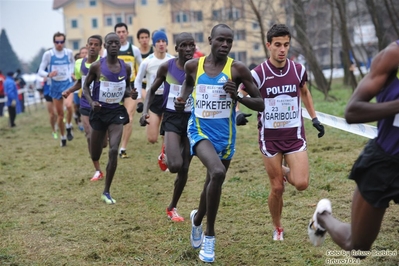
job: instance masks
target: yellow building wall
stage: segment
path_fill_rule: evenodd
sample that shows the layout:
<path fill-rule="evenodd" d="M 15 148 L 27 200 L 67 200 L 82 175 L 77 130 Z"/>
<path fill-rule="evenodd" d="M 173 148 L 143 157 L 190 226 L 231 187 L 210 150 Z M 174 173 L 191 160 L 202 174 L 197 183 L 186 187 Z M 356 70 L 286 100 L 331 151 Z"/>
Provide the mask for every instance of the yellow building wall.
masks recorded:
<path fill-rule="evenodd" d="M 173 36 L 183 32 L 188 32 L 194 34 L 203 32 L 203 42 L 196 41 L 198 46 L 203 53 L 208 54 L 210 51 L 210 46 L 207 39 L 213 26 L 219 23 L 224 23 L 230 26 L 236 32 L 240 30 L 245 30 L 246 36 L 245 40 L 234 40 L 233 47 L 230 53 L 246 53 L 246 60 L 242 62 L 248 65 L 253 62 L 258 63 L 262 62 L 266 56 L 260 38 L 259 27 L 254 26 L 256 19 L 254 14 L 246 0 L 164 0 L 164 4 L 160 4 L 158 0 L 146 0 L 147 4 L 142 6 L 142 0 L 136 0 L 135 6 L 130 8 L 119 8 L 105 4 L 102 0 L 98 0 L 96 7 L 89 7 L 89 0 L 74 0 L 64 6 L 65 29 L 67 36 L 67 44 L 69 49 L 72 40 L 81 40 L 80 46 L 84 46 L 88 37 L 94 34 L 99 34 L 104 37 L 108 33 L 113 31 L 113 27 L 116 23 L 114 19 L 112 26 L 105 26 L 104 15 L 115 16 L 119 14 L 135 14 L 132 24 L 127 23 L 126 19 L 123 21 L 129 26 L 129 33 L 135 45 L 139 45 L 135 35 L 140 28 L 146 28 L 152 32 L 155 30 L 165 30 L 169 40 L 168 49 L 169 53 L 175 54 L 173 40 Z M 261 12 L 265 31 L 267 31 L 271 23 L 286 21 L 284 15 L 279 8 L 279 1 L 273 1 L 273 6 L 269 6 L 263 5 Z M 225 8 L 226 11 L 231 3 L 241 9 L 241 17 L 234 21 L 230 20 L 224 21 L 214 21 L 212 18 L 213 10 Z M 178 23 L 174 22 L 174 12 L 202 11 L 202 15 L 203 21 Z M 78 30 L 71 28 L 71 19 L 77 19 L 79 24 Z M 92 18 L 98 18 L 98 29 L 92 29 L 91 22 Z M 258 2 L 264 0 L 255 0 L 255 5 Z"/>
<path fill-rule="evenodd" d="M 67 38 L 67 48 L 72 49 L 76 54 L 80 49 L 73 49 L 72 44 L 73 41 L 79 41 L 79 47 L 85 46 L 89 37 L 97 34 L 103 37 L 110 32 L 114 31 L 114 26 L 116 23 L 116 16 L 122 16 L 123 20 L 128 26 L 129 30 L 133 25 L 126 22 L 126 17 L 134 14 L 134 10 L 133 6 L 130 8 L 122 8 L 109 5 L 100 0 L 97 1 L 97 5 L 95 7 L 89 6 L 89 0 L 80 0 L 78 1 L 72 1 L 63 7 L 65 31 Z M 107 26 L 105 22 L 105 15 L 112 17 L 113 21 L 112 26 Z M 78 28 L 72 28 L 72 22 L 75 18 L 78 22 Z M 97 28 L 92 28 L 92 19 L 97 19 Z"/>

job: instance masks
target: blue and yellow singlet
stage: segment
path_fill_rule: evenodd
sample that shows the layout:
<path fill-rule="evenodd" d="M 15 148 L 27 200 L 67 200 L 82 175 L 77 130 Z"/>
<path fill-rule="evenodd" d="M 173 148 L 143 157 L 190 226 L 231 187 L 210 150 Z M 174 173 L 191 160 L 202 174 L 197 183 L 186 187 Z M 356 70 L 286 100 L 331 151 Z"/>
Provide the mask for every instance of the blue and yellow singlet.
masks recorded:
<path fill-rule="evenodd" d="M 210 140 L 217 152 L 220 158 L 224 160 L 230 160 L 235 152 L 235 140 L 236 136 L 235 119 L 235 103 L 230 96 L 223 88 L 228 79 L 232 80 L 231 69 L 233 59 L 229 57 L 221 73 L 214 77 L 210 77 L 205 73 L 204 68 L 205 57 L 200 57 L 198 63 L 198 67 L 194 89 L 191 95 L 193 104 L 190 118 L 188 124 L 188 137 L 190 141 L 191 153 L 195 154 L 193 148 L 199 141 L 206 139 Z"/>

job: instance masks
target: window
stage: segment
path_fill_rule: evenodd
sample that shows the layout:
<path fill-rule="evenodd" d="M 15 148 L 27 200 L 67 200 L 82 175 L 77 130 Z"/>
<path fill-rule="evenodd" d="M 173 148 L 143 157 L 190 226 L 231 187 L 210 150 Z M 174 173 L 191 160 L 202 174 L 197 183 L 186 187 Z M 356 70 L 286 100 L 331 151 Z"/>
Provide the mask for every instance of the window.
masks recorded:
<path fill-rule="evenodd" d="M 116 18 L 116 23 L 122 23 L 123 21 L 123 19 L 121 15 L 117 15 L 115 16 Z"/>
<path fill-rule="evenodd" d="M 78 21 L 75 19 L 71 19 L 71 28 L 78 28 Z"/>
<path fill-rule="evenodd" d="M 246 38 L 246 34 L 245 30 L 238 30 L 234 32 L 234 40 L 245 40 Z"/>
<path fill-rule="evenodd" d="M 202 11 L 193 11 L 192 13 L 193 21 L 197 22 L 199 21 L 203 21 L 203 16 Z"/>
<path fill-rule="evenodd" d="M 203 32 L 198 32 L 194 33 L 194 40 L 199 43 L 203 43 L 204 41 L 204 36 Z"/>
<path fill-rule="evenodd" d="M 240 18 L 241 18 L 241 11 L 233 7 L 234 8 L 229 9 L 227 13 L 228 19 L 231 20 L 236 20 Z"/>
<path fill-rule="evenodd" d="M 222 14 L 221 9 L 217 10 L 213 10 L 212 13 L 212 19 L 215 20 L 221 20 L 222 18 Z"/>
<path fill-rule="evenodd" d="M 187 12 L 179 11 L 181 12 L 175 12 L 172 18 L 174 20 L 171 22 L 182 23 L 187 22 L 189 21 L 188 17 Z"/>
<path fill-rule="evenodd" d="M 158 0 L 158 4 L 164 4 L 164 0 Z"/>
<path fill-rule="evenodd" d="M 253 49 L 256 51 L 258 51 L 260 48 L 260 44 L 258 43 L 254 43 L 253 45 Z"/>
<path fill-rule="evenodd" d="M 257 22 L 253 22 L 252 25 L 252 29 L 258 29 L 259 27 L 259 23 Z"/>
<path fill-rule="evenodd" d="M 98 22 L 97 18 L 93 18 L 91 21 L 92 23 L 92 28 L 94 29 L 98 28 Z"/>
<path fill-rule="evenodd" d="M 113 26 L 113 20 L 111 15 L 106 15 L 104 18 L 104 22 L 105 26 Z"/>
<path fill-rule="evenodd" d="M 75 50 L 79 50 L 81 48 L 80 45 L 80 41 L 78 40 L 71 40 L 72 49 Z"/>
<path fill-rule="evenodd" d="M 97 6 L 97 1 L 95 0 L 90 0 L 89 2 L 89 6 L 93 7 Z"/>
<path fill-rule="evenodd" d="M 228 55 L 231 57 L 236 60 L 243 62 L 245 64 L 247 64 L 247 55 L 245 51 L 243 52 L 232 52 Z"/>
<path fill-rule="evenodd" d="M 128 25 L 133 25 L 133 14 L 127 14 L 126 16 L 126 20 L 125 20 Z"/>
<path fill-rule="evenodd" d="M 141 0 L 141 5 L 145 6 L 146 4 L 147 6 L 147 0 Z"/>

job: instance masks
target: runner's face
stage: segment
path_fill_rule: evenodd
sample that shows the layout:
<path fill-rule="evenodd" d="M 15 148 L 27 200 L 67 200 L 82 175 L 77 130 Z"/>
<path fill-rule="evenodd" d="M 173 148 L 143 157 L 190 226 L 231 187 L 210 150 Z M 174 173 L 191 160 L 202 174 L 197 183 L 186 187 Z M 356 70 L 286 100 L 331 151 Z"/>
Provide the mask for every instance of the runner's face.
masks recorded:
<path fill-rule="evenodd" d="M 113 35 L 108 35 L 105 41 L 105 43 L 104 45 L 107 51 L 107 54 L 117 56 L 119 52 L 120 46 L 121 48 L 121 43 L 119 38 L 117 35 L 111 34 Z"/>
<path fill-rule="evenodd" d="M 191 39 L 186 39 L 181 41 L 177 47 L 176 52 L 177 50 L 179 58 L 183 58 L 185 62 L 193 58 L 193 55 L 195 51 L 195 44 L 194 39 L 189 38 Z"/>
<path fill-rule="evenodd" d="M 165 40 L 158 40 L 155 45 L 155 50 L 159 52 L 164 53 L 166 52 L 167 44 Z"/>
<path fill-rule="evenodd" d="M 149 35 L 145 33 L 142 33 L 139 35 L 139 39 L 138 40 L 141 46 L 146 47 L 149 45 L 149 40 L 150 42 Z"/>
<path fill-rule="evenodd" d="M 100 40 L 94 38 L 90 38 L 86 46 L 88 48 L 90 56 L 98 56 L 101 50 Z"/>
<path fill-rule="evenodd" d="M 282 36 L 278 37 L 273 37 L 271 43 L 268 42 L 266 45 L 270 53 L 270 60 L 275 63 L 278 64 L 284 63 L 286 60 L 290 46 L 290 41 L 289 36 Z"/>
<path fill-rule="evenodd" d="M 80 53 L 80 58 L 84 58 L 87 57 L 88 53 L 88 49 L 81 49 L 79 55 Z"/>
<path fill-rule="evenodd" d="M 216 56 L 217 57 L 227 57 L 232 47 L 233 41 L 233 32 L 229 28 L 225 28 L 219 27 L 221 28 L 217 28 L 214 32 L 214 36 L 209 37 L 209 42 L 211 46 L 212 54 Z"/>
<path fill-rule="evenodd" d="M 118 36 L 120 40 L 120 43 L 123 45 L 127 43 L 128 32 L 127 29 L 123 26 L 121 27 L 117 27 L 115 31 L 115 32 Z"/>
<path fill-rule="evenodd" d="M 55 49 L 59 51 L 63 50 L 65 42 L 65 38 L 62 36 L 58 36 L 56 37 L 55 38 L 54 43 Z"/>

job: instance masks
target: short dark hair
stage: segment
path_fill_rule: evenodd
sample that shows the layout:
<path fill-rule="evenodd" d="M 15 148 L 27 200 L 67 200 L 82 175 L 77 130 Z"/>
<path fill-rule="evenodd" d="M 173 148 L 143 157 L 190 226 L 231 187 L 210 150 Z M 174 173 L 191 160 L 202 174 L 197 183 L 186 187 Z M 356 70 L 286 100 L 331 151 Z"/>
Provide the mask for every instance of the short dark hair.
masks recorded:
<path fill-rule="evenodd" d="M 117 23 L 114 27 L 114 31 L 116 31 L 116 28 L 121 27 L 125 27 L 128 32 L 128 27 L 125 23 L 121 22 L 119 23 Z"/>
<path fill-rule="evenodd" d="M 226 28 L 232 30 L 228 25 L 224 24 L 220 23 L 222 24 L 218 24 L 213 27 L 211 31 L 211 36 L 213 39 L 214 32 L 219 28 Z"/>
<path fill-rule="evenodd" d="M 87 41 L 88 43 L 90 39 L 95 39 L 99 40 L 100 44 L 101 47 L 103 43 L 103 40 L 101 36 L 99 35 L 93 35 L 89 37 Z"/>
<path fill-rule="evenodd" d="M 142 28 L 138 30 L 137 35 L 137 39 L 139 39 L 140 35 L 144 33 L 144 34 L 148 34 L 149 38 L 150 36 L 150 31 L 148 29 Z"/>
<path fill-rule="evenodd" d="M 291 39 L 291 34 L 289 28 L 284 24 L 274 24 L 269 30 L 267 33 L 267 42 L 271 43 L 272 42 L 272 38 L 275 37 L 289 36 L 290 41 Z"/>
<path fill-rule="evenodd" d="M 66 41 L 66 35 L 60 32 L 56 32 L 53 36 L 53 42 L 55 42 L 55 38 L 58 37 L 63 36 L 64 37 L 64 41 Z"/>

